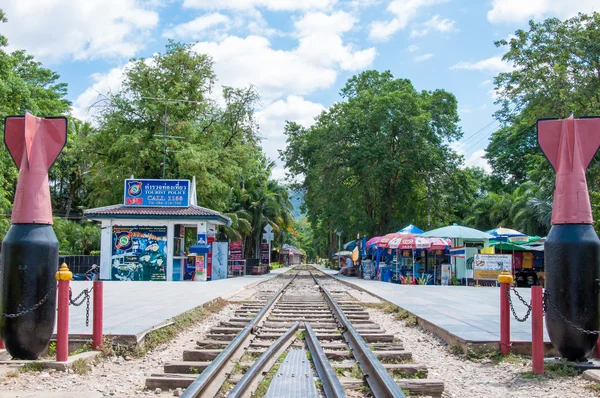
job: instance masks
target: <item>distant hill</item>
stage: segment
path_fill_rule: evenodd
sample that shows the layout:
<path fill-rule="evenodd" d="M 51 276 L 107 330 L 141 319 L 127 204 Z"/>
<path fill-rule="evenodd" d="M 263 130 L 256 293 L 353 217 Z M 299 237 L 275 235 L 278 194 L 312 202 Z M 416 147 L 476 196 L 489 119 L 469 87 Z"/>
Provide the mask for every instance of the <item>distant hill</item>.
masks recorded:
<path fill-rule="evenodd" d="M 301 212 L 300 208 L 303 203 L 304 193 L 301 191 L 294 191 L 290 190 L 290 201 L 292 202 L 293 206 L 293 217 L 296 219 L 301 216 L 304 216 L 305 214 Z"/>

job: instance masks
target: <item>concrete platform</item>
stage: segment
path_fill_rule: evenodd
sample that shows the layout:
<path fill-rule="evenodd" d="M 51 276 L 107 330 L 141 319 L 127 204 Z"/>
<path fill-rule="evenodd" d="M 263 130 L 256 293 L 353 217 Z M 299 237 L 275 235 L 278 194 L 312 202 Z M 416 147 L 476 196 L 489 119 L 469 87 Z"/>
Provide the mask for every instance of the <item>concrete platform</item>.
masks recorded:
<path fill-rule="evenodd" d="M 416 316 L 420 325 L 431 331 L 449 344 L 456 344 L 475 348 L 497 348 L 499 344 L 499 315 L 500 311 L 499 288 L 489 287 L 435 286 L 403 285 L 336 275 L 333 277 L 356 286 L 397 305 Z M 530 355 L 531 337 L 531 316 L 526 322 L 518 322 L 511 316 L 511 340 L 516 352 Z M 523 316 L 527 308 L 513 296 L 513 301 L 518 316 Z M 547 355 L 554 355 L 547 333 L 544 329 L 544 337 Z M 526 301 L 530 302 L 531 290 L 527 288 L 519 288 L 518 291 Z"/>
<path fill-rule="evenodd" d="M 189 281 L 177 282 L 104 282 L 104 334 L 115 336 L 143 336 L 147 331 L 163 325 L 169 319 L 210 301 L 218 297 L 226 298 L 234 295 L 246 287 L 272 278 L 291 269 L 291 267 L 283 267 L 265 275 L 239 277 L 216 281 L 198 282 Z M 70 327 L 69 332 L 71 336 L 92 336 L 92 318 L 93 298 L 90 303 L 90 322 L 88 327 L 85 326 L 86 304 L 79 307 L 70 306 Z M 84 281 L 72 281 L 71 286 L 74 298 L 84 289 L 92 287 L 92 282 Z"/>

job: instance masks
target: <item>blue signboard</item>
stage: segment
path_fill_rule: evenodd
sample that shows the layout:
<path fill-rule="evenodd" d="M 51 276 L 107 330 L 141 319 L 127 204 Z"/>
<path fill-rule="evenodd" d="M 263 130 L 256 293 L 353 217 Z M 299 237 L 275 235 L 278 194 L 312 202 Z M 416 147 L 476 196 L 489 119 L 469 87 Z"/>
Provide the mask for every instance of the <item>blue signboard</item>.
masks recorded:
<path fill-rule="evenodd" d="M 124 190 L 124 206 L 147 207 L 189 207 L 189 192 L 190 180 L 161 180 L 139 179 L 126 179 Z"/>

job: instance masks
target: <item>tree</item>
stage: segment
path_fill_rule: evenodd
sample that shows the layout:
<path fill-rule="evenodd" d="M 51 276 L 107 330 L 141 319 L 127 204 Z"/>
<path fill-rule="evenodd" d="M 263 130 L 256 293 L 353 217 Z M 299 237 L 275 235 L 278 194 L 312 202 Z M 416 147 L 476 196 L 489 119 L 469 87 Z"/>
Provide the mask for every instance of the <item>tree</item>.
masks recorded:
<path fill-rule="evenodd" d="M 496 41 L 496 46 L 510 46 L 503 59 L 514 64 L 514 71 L 499 74 L 495 79 L 496 90 L 499 96 L 498 101 L 502 108 L 495 114 L 502 122 L 513 122 L 517 117 L 523 120 L 525 124 L 533 124 L 537 118 L 552 117 L 566 118 L 572 113 L 578 116 L 597 115 L 600 110 L 600 13 L 595 12 L 590 15 L 580 14 L 563 22 L 553 17 L 540 23 L 529 21 L 529 31 L 517 30 L 513 39 Z"/>
<path fill-rule="evenodd" d="M 132 66 L 126 70 L 122 83 L 122 90 L 99 101 L 96 106 L 100 113 L 98 130 L 89 137 L 96 156 L 91 167 L 99 172 L 90 175 L 89 188 L 93 199 L 91 205 L 104 205 L 120 202 L 122 195 L 122 180 L 133 175 L 139 178 L 162 178 L 164 173 L 165 178 L 189 178 L 195 175 L 198 183 L 198 200 L 205 206 L 225 211 L 231 195 L 230 187 L 236 185 L 250 160 L 260 152 L 256 127 L 253 118 L 253 112 L 258 96 L 252 88 L 242 89 L 224 88 L 225 107 L 220 107 L 209 97 L 215 83 L 213 62 L 208 55 L 194 53 L 188 45 L 170 42 L 164 54 L 157 54 L 150 60 L 134 60 Z"/>
<path fill-rule="evenodd" d="M 313 227 L 327 225 L 329 250 L 333 249 L 334 229 L 343 230 L 352 238 L 358 233 L 373 235 L 397 230 L 399 225 L 410 222 L 426 224 L 428 208 L 427 203 L 427 186 L 428 174 L 432 175 L 434 188 L 443 186 L 457 168 L 460 159 L 446 144 L 462 136 L 458 125 L 457 102 L 453 95 L 443 90 L 417 92 L 408 79 L 395 79 L 390 72 L 367 71 L 350 78 L 341 92 L 342 100 L 317 117 L 314 125 L 309 130 L 289 121 L 285 128 L 288 146 L 280 155 L 289 171 L 289 180 L 294 189 L 305 189 L 305 201 L 309 221 Z"/>
<path fill-rule="evenodd" d="M 22 51 L 6 52 L 5 48 L 8 43 L 5 37 L 0 34 L 0 116 L 1 120 L 10 115 L 24 115 L 25 111 L 29 111 L 38 116 L 54 116 L 66 114 L 70 108 L 70 103 L 65 97 L 67 93 L 67 84 L 59 82 L 59 74 L 45 68 L 31 56 Z M 4 236 L 10 225 L 9 215 L 11 211 L 18 170 L 4 145 L 0 145 L 0 239 Z M 0 8 L 0 23 L 7 21 L 3 11 Z M 0 129 L 4 135 L 4 127 L 3 122 Z"/>

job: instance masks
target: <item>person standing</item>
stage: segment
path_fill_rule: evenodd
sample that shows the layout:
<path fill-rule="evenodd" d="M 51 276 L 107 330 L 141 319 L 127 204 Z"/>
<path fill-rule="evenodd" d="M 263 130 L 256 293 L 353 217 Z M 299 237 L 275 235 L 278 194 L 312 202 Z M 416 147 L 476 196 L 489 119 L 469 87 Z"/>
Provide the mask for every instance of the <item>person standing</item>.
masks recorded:
<path fill-rule="evenodd" d="M 418 279 L 419 278 L 422 276 L 422 271 L 421 273 L 422 267 L 422 263 L 421 265 L 422 259 L 421 257 L 416 257 L 414 267 L 414 277 Z"/>

